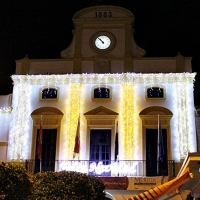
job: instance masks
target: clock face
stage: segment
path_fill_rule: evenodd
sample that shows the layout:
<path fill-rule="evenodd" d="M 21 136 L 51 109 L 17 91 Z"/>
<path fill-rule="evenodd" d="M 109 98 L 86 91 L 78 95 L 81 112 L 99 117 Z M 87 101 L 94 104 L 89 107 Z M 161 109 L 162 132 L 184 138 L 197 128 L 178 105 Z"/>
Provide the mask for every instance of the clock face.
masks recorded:
<path fill-rule="evenodd" d="M 116 40 L 113 34 L 109 32 L 105 31 L 99 31 L 95 33 L 94 33 L 90 39 L 90 46 L 92 49 L 94 51 L 99 54 L 103 54 L 111 52 L 115 47 L 116 44 Z"/>
<path fill-rule="evenodd" d="M 101 35 L 97 37 L 96 38 L 94 42 L 94 43 L 96 47 L 97 48 L 103 50 L 104 50 L 110 47 L 111 43 L 111 39 L 107 36 L 105 35 Z"/>

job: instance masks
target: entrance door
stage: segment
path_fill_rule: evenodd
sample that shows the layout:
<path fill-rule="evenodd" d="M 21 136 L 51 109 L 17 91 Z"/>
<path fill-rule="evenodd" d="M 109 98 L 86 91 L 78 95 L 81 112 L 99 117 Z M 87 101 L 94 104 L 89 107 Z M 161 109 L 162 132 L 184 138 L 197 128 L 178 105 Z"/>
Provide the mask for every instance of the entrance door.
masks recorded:
<path fill-rule="evenodd" d="M 55 167 L 55 162 L 56 148 L 57 130 L 58 129 L 43 129 L 42 149 L 42 159 L 41 171 L 54 171 Z M 37 156 L 37 149 L 36 147 L 35 160 L 35 173 L 39 172 L 40 170 L 40 161 Z M 37 137 L 36 141 L 38 141 L 39 132 L 39 128 L 37 131 Z M 36 146 L 37 148 L 37 145 Z"/>
<path fill-rule="evenodd" d="M 109 165 L 111 162 L 111 130 L 109 129 L 92 129 L 90 132 L 90 164 L 92 163 L 96 165 L 96 168 L 93 168 L 94 170 L 90 172 L 91 175 L 106 176 L 110 175 L 110 171 L 106 170 L 101 171 L 101 169 L 105 169 L 105 168 L 100 166 L 105 165 Z"/>
<path fill-rule="evenodd" d="M 164 148 L 164 152 L 163 159 L 160 161 L 158 161 L 157 154 L 158 156 L 157 150 L 158 152 L 158 129 L 146 129 L 146 172 L 147 176 L 149 176 L 168 175 L 168 171 L 167 154 L 167 131 L 166 129 L 162 129 L 163 143 Z"/>

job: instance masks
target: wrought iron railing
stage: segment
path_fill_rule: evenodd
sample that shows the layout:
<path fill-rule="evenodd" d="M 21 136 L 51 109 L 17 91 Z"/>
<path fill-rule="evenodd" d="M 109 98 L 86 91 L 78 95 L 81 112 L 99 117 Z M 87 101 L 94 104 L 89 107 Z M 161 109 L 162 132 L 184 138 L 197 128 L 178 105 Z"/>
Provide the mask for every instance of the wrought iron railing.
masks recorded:
<path fill-rule="evenodd" d="M 33 174 L 42 171 L 73 171 L 80 172 L 96 176 L 168 176 L 175 177 L 175 164 L 173 160 L 169 160 L 164 163 L 148 161 L 144 160 L 123 160 L 113 161 L 108 165 L 104 165 L 104 163 L 100 161 L 80 160 L 52 160 L 54 161 L 48 160 L 26 160 L 25 167 L 28 172 Z"/>

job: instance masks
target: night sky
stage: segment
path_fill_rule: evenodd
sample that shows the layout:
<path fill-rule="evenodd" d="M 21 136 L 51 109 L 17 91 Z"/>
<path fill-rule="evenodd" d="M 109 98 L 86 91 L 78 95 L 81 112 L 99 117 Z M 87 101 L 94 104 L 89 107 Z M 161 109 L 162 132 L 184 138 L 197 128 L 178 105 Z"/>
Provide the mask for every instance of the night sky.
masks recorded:
<path fill-rule="evenodd" d="M 192 61 L 193 72 L 197 72 L 194 90 L 195 101 L 195 105 L 200 105 L 200 97 L 198 97 L 198 89 L 200 92 L 200 4 L 200 0 L 111 0 L 97 1 L 87 0 L 1 0 L 0 3 L 0 95 L 4 95 L 12 93 L 12 82 L 9 76 L 15 73 L 15 60 L 21 59 L 27 55 L 31 59 L 60 58 L 60 52 L 67 47 L 71 43 L 73 26 L 72 17 L 78 10 L 94 5 L 99 4 L 120 6 L 128 9 L 133 12 L 135 19 L 134 27 L 135 31 L 134 37 L 137 44 L 146 50 L 146 57 L 161 57 L 176 56 L 179 52 L 186 57 L 188 56 L 193 58 Z"/>

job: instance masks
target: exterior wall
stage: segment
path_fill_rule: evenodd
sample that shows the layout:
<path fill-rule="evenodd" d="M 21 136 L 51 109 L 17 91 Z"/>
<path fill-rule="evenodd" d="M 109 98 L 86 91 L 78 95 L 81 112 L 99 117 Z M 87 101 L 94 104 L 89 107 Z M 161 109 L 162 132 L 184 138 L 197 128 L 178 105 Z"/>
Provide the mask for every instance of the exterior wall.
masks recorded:
<path fill-rule="evenodd" d="M 3 161 L 7 161 L 7 157 L 8 143 L 9 127 L 11 114 L 9 113 L 1 113 L 0 111 L 0 128 L 1 126 L 0 135 L 0 160 Z"/>
<path fill-rule="evenodd" d="M 181 62 L 181 67 L 179 66 L 180 64 L 176 61 L 180 58 L 178 56 L 176 57 L 152 58 L 135 58 L 130 61 L 131 68 L 130 72 L 141 73 L 156 73 L 160 72 L 165 73 L 175 73 L 180 71 L 179 68 L 183 69 L 179 72 L 186 72 L 192 73 L 191 66 L 191 58 L 182 58 L 184 62 Z M 54 59 L 30 60 L 26 57 L 16 61 L 16 74 L 24 74 L 24 75 L 28 74 L 32 75 L 43 74 L 68 74 L 72 73 L 75 67 L 73 59 Z M 92 58 L 86 58 L 80 63 L 81 67 L 81 73 L 123 73 L 125 69 L 125 62 L 123 57 L 119 57 L 118 59 L 111 55 L 105 56 L 100 56 Z M 25 68 L 28 70 L 26 72 Z M 23 73 L 24 70 L 26 73 Z"/>
<path fill-rule="evenodd" d="M 198 107 L 196 109 L 196 115 L 195 119 L 196 123 L 196 127 L 197 141 L 197 152 L 200 152 L 200 111 Z"/>
<path fill-rule="evenodd" d="M 6 161 L 7 159 L 8 144 L 9 126 L 11 119 L 12 115 L 11 114 L 11 107 L 12 95 L 3 95 L 1 96 L 0 97 L 0 125 L 1 129 L 0 130 L 0 161 Z"/>

